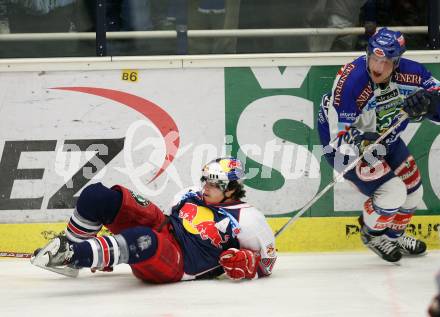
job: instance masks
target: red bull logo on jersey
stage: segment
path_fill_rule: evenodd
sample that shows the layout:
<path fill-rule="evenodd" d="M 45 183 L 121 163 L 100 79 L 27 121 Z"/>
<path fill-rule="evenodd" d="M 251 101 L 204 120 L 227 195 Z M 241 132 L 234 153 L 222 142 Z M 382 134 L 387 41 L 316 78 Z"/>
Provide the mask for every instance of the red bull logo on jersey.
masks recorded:
<path fill-rule="evenodd" d="M 225 234 L 225 239 L 223 239 L 217 227 L 216 226 L 216 222 L 212 221 L 204 221 L 194 225 L 203 240 L 210 240 L 212 245 L 213 245 L 218 248 L 221 248 L 221 244 L 226 242 L 229 240 L 229 236 Z"/>
<path fill-rule="evenodd" d="M 213 211 L 208 208 L 191 203 L 186 202 L 179 212 L 179 216 L 182 220 L 183 225 L 186 230 L 191 233 L 200 235 L 202 240 L 210 240 L 211 244 L 217 248 L 221 248 L 221 244 L 227 242 L 229 239 L 229 235 L 225 235 L 222 237 L 220 228 L 223 227 L 214 221 L 214 216 Z"/>
<path fill-rule="evenodd" d="M 185 203 L 183 207 L 180 209 L 179 214 L 179 218 L 180 218 L 192 224 L 193 221 L 197 214 L 197 207 L 199 207 L 195 204 L 189 203 Z"/>

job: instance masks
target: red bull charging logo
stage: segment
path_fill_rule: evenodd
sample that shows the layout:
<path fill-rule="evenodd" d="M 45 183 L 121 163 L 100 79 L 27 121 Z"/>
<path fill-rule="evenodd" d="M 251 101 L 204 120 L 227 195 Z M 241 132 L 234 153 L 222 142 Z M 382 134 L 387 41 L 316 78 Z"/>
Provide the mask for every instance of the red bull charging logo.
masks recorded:
<path fill-rule="evenodd" d="M 200 206 L 190 203 L 185 203 L 183 207 L 179 210 L 179 216 L 183 221 L 183 225 L 185 229 L 189 232 L 193 234 L 199 234 L 202 240 L 210 240 L 211 244 L 218 248 L 221 248 L 221 244 L 226 242 L 229 240 L 229 236 L 225 234 L 224 239 L 221 235 L 217 224 L 214 219 L 213 211 L 208 208 Z"/>

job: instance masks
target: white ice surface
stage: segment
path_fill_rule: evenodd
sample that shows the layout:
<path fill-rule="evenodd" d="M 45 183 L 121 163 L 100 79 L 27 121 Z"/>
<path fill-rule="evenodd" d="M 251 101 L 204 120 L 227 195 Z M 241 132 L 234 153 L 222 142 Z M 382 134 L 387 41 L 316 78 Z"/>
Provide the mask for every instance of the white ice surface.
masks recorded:
<path fill-rule="evenodd" d="M 416 258 L 403 258 L 400 265 L 388 264 L 371 252 L 348 253 L 292 254 L 280 254 L 272 277 L 258 280 L 235 282 L 222 278 L 217 280 L 184 282 L 165 285 L 152 285 L 143 283 L 134 278 L 127 265 L 118 265 L 113 273 L 91 273 L 84 269 L 75 280 L 32 266 L 26 259 L 0 259 L 0 316 L 60 317 L 71 316 L 79 317 L 112 316 L 158 316 L 162 317 L 203 316 L 253 317 L 258 316 L 352 316 L 379 317 L 427 316 L 426 309 L 431 299 L 436 292 L 435 275 L 440 267 L 440 251 L 431 251 L 428 255 Z"/>

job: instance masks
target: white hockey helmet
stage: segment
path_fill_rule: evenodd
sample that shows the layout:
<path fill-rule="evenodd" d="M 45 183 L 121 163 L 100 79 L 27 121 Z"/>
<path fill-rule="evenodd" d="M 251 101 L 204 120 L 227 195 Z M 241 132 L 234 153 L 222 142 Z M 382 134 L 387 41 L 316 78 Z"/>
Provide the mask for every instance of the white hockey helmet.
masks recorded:
<path fill-rule="evenodd" d="M 201 182 L 207 182 L 214 183 L 218 185 L 221 190 L 225 191 L 228 187 L 229 183 L 232 181 L 236 181 L 240 183 L 245 178 L 245 174 L 244 170 L 243 165 L 240 160 L 233 157 L 221 157 L 211 161 L 202 167 L 202 173 Z"/>

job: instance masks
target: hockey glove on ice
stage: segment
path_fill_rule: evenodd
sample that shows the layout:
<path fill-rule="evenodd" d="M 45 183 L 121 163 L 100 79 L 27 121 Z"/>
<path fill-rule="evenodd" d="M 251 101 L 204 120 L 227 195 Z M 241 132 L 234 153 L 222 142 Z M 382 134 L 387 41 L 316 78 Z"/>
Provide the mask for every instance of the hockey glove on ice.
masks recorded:
<path fill-rule="evenodd" d="M 255 277 L 257 271 L 257 267 L 261 257 L 251 250 L 231 248 L 221 253 L 219 263 L 223 268 L 228 277 L 234 280 L 240 280 L 244 278 L 251 279 Z"/>
<path fill-rule="evenodd" d="M 439 91 L 436 90 L 430 91 L 422 89 L 413 93 L 406 97 L 403 104 L 403 109 L 408 115 L 410 119 L 419 120 L 423 118 L 427 115 L 431 115 L 434 116 L 438 114 L 437 108 L 440 106 L 440 98 Z"/>

